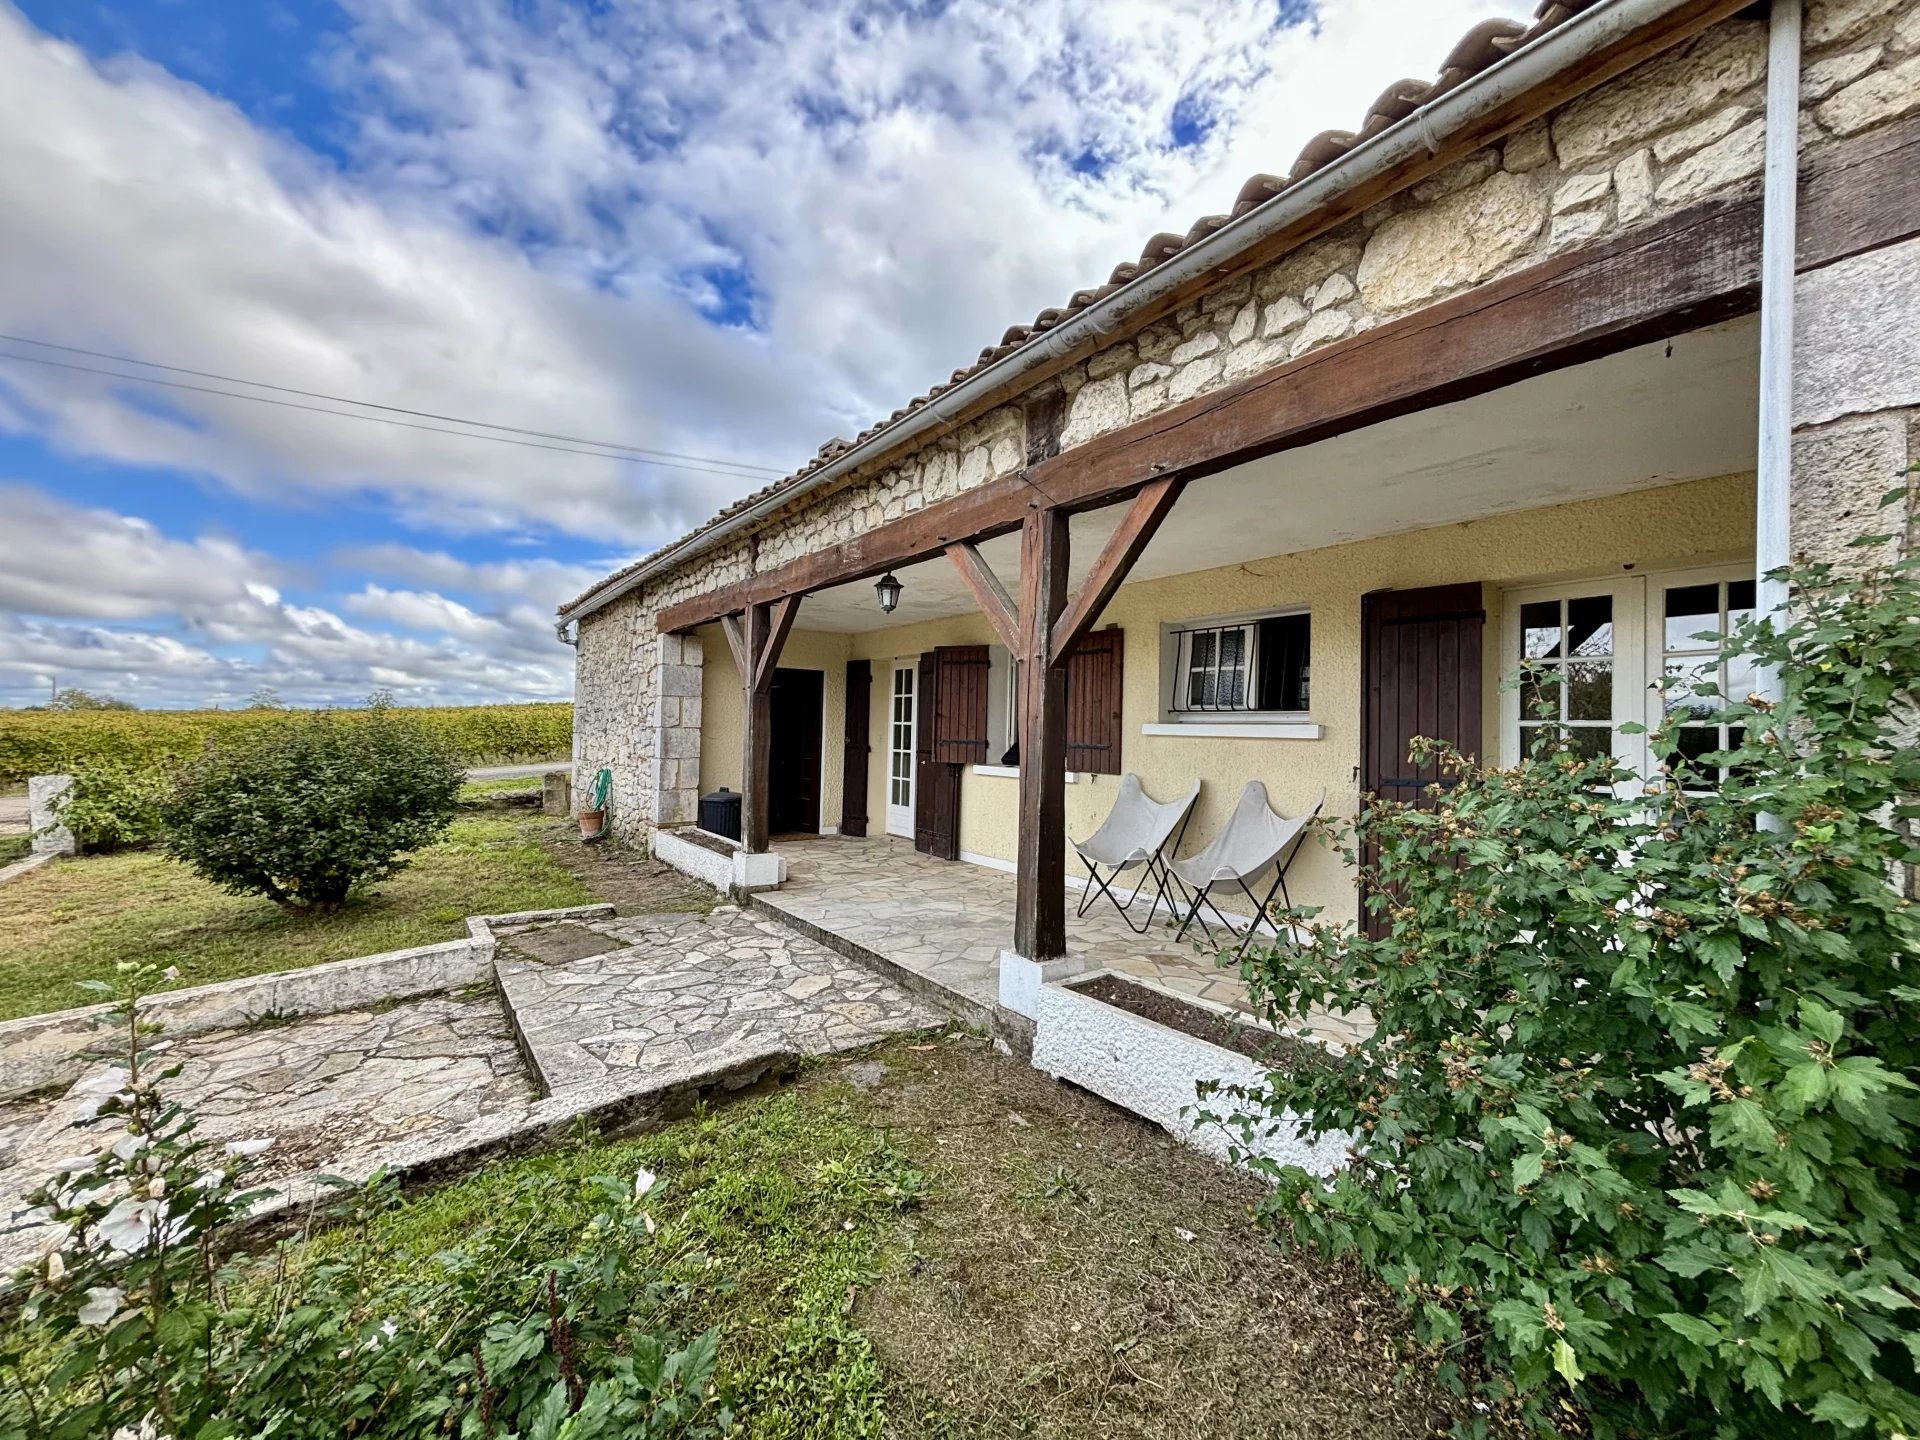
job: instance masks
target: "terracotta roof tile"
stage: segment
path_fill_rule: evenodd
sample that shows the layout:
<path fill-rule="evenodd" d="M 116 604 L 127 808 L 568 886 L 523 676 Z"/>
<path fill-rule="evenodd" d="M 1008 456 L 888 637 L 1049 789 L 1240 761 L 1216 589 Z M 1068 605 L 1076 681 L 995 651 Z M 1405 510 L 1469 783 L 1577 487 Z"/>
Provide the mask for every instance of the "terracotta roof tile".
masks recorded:
<path fill-rule="evenodd" d="M 935 385 L 851 443 L 837 438 L 822 446 L 817 456 L 794 473 L 726 506 L 704 525 L 662 549 L 672 549 L 784 489 L 796 485 L 841 454 L 902 419 L 970 376 L 1006 357 L 1067 316 L 1109 294 L 1345 155 L 1353 146 L 1376 135 L 1521 47 L 1605 0 L 1540 0 L 1531 24 L 1499 19 L 1484 21 L 1466 33 L 1445 57 L 1435 81 L 1403 79 L 1390 86 L 1368 106 L 1358 131 L 1331 129 L 1312 137 L 1283 177 L 1255 174 L 1241 188 L 1229 215 L 1204 216 L 1183 236 L 1164 231 L 1148 239 L 1137 262 L 1123 262 L 1114 268 L 1106 286 L 1075 292 L 1067 307 L 1043 309 L 1031 323 L 1010 325 L 997 345 L 985 347 L 971 365 L 955 370 L 949 380 Z M 648 562 L 650 555 L 601 580 L 561 609 L 568 611 Z"/>

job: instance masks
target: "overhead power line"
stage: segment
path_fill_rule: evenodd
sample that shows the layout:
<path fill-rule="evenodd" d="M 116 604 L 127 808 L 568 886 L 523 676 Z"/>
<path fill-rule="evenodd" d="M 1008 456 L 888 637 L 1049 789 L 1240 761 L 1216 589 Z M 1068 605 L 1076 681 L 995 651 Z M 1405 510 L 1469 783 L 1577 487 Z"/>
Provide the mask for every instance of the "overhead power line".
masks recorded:
<path fill-rule="evenodd" d="M 718 461 L 713 464 L 697 464 L 653 458 L 646 456 L 580 448 L 416 423 L 383 415 L 367 415 L 284 400 L 93 367 L 41 357 L 0 351 L 0 361 L 13 361 L 57 369 L 98 375 L 125 381 L 251 402 L 323 415 L 481 441 L 598 458 L 650 464 L 658 467 L 723 476 L 732 479 L 765 480 L 767 476 L 735 469 L 717 468 L 734 462 Z"/>
<path fill-rule="evenodd" d="M 557 432 L 549 432 L 352 398 L 119 355 L 0 332 L 0 341 L 25 345 L 176 374 L 180 374 L 386 412 L 434 420 L 649 457 L 686 461 L 778 477 L 786 473 L 776 467 L 604 441 Z M 35 363 L 51 363 L 28 356 L 6 356 L 0 351 L 0 358 L 13 358 Z M 122 375 L 118 377 L 149 383 L 163 383 L 146 377 Z M 260 398 L 208 390 L 201 393 L 230 395 L 234 398 Z M 116 372 L 90 371 L 88 373 L 111 374 Z M 88 370 L 81 366 L 67 366 L 73 369 Z"/>

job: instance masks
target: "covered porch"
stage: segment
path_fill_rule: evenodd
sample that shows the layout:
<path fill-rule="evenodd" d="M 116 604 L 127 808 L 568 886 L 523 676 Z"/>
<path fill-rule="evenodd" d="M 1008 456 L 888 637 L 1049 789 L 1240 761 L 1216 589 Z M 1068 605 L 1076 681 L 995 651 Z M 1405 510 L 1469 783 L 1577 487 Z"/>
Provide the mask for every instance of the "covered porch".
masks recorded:
<path fill-rule="evenodd" d="M 864 949 L 979 1006 L 1031 1015 L 1039 986 L 1100 969 L 1133 976 L 1169 991 L 1240 1009 L 1246 996 L 1203 938 L 1131 933 L 1104 903 L 1076 917 L 1081 869 L 1071 845 L 1100 826 L 1128 772 L 1164 801 L 1199 783 L 1199 801 L 1166 853 L 1190 856 L 1221 831 L 1247 783 L 1259 781 L 1278 813 L 1352 817 L 1370 794 L 1407 798 L 1438 777 L 1406 756 L 1413 735 L 1443 738 L 1488 761 L 1516 760 L 1534 731 L 1508 676 L 1527 660 L 1559 670 L 1565 734 L 1641 770 L 1656 762 L 1632 727 L 1658 720 L 1662 675 L 1715 661 L 1690 636 L 1728 624 L 1753 602 L 1756 324 L 1733 319 L 1267 454 L 1195 466 L 1197 474 L 1068 510 L 1021 501 L 1022 520 L 955 540 L 965 496 L 883 524 L 868 537 L 783 567 L 790 594 L 734 612 L 725 593 L 663 613 L 661 624 L 701 655 L 699 790 L 742 793 L 742 856 L 759 864 L 753 899 L 827 941 Z M 1319 834 L 1302 846 L 1289 874 L 1292 897 L 1337 921 L 1363 918 L 1355 874 Z M 1327 1016 L 1327 1039 L 1351 1038 L 1353 1020 Z M 878 574 L 898 582 L 897 604 L 881 609 Z"/>

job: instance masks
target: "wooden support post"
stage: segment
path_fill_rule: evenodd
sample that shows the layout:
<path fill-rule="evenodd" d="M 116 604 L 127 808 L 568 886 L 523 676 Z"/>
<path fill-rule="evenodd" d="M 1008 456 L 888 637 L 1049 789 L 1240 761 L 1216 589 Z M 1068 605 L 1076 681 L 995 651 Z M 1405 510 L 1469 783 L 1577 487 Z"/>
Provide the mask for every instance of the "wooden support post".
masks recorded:
<path fill-rule="evenodd" d="M 771 607 L 765 604 L 749 605 L 745 619 L 745 648 L 743 683 L 742 845 L 748 853 L 761 853 L 768 849 L 768 793 L 770 778 L 770 692 L 755 684 L 756 661 L 769 630 Z"/>
<path fill-rule="evenodd" d="M 801 600 L 798 595 L 748 606 L 742 627 L 726 616 L 726 629 L 741 674 L 743 699 L 742 846 L 749 853 L 764 853 L 769 844 L 770 724 L 770 689 L 777 663 Z"/>
<path fill-rule="evenodd" d="M 1065 956 L 1064 846 L 1065 674 L 1052 647 L 1052 636 L 1066 602 L 1069 554 L 1068 515 L 1057 508 L 1032 511 L 1023 524 L 1019 619 L 1020 798 L 1014 950 L 1036 964 L 1059 959 Z"/>

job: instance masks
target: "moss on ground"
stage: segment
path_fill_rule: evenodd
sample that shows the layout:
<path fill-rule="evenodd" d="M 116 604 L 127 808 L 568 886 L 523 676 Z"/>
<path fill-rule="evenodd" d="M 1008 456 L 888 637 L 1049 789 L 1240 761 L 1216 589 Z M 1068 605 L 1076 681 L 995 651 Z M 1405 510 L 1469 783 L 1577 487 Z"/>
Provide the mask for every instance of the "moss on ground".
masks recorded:
<path fill-rule="evenodd" d="M 230 895 L 154 850 L 69 858 L 0 889 L 0 1019 L 72 1007 L 90 999 L 75 982 L 108 974 L 120 960 L 139 959 L 179 967 L 181 985 L 195 985 L 461 937 L 465 915 L 575 905 L 596 898 L 585 883 L 562 867 L 542 844 L 536 824 L 510 816 L 477 815 L 456 819 L 441 842 L 418 853 L 409 867 L 332 915 L 309 916 L 283 910 L 261 897 Z"/>
<path fill-rule="evenodd" d="M 771 1440 L 888 1437 L 1313 1437 L 1317 1440 L 1413 1440 L 1450 1425 L 1450 1405 L 1407 1345 L 1392 1298 L 1349 1268 L 1275 1251 L 1250 1221 L 1255 1188 L 1133 1118 L 998 1054 L 976 1036 L 894 1041 L 856 1062 L 816 1065 L 791 1087 L 742 1099 L 635 1141 L 582 1144 L 502 1166 L 409 1201 L 383 1222 L 417 1263 L 480 1225 L 524 1226 L 529 1246 L 557 1246 L 593 1213 L 589 1176 L 653 1169 L 665 1184 L 653 1209 L 679 1278 L 695 1280 L 681 1328 L 722 1325 L 722 1384 L 747 1435 Z"/>

